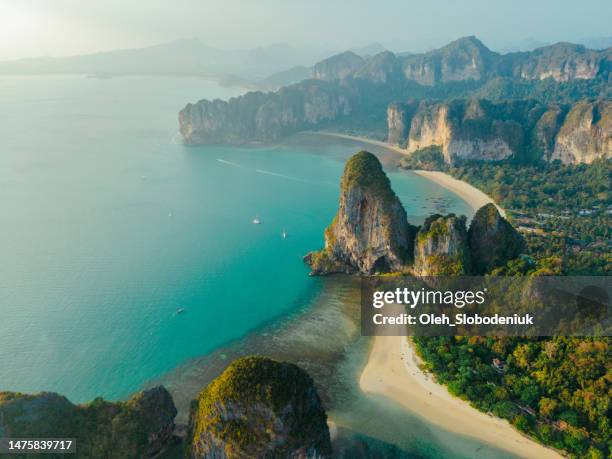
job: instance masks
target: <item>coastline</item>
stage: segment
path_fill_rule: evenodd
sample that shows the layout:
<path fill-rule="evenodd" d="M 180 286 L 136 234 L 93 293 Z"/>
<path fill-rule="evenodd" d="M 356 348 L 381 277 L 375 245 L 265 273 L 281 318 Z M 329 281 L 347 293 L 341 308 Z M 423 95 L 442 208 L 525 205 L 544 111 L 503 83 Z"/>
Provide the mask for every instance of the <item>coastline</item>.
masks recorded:
<path fill-rule="evenodd" d="M 507 421 L 481 412 L 472 407 L 465 401 L 451 395 L 444 386 L 435 382 L 432 375 L 426 374 L 419 368 L 420 360 L 411 344 L 406 337 L 394 336 L 376 336 L 374 340 L 367 362 L 359 378 L 359 386 L 364 393 L 384 396 L 428 421 L 451 432 L 476 439 L 522 457 L 542 459 L 558 459 L 564 456 L 524 436 Z"/>
<path fill-rule="evenodd" d="M 358 379 L 360 389 L 367 394 L 382 395 L 428 421 L 450 432 L 473 438 L 524 458 L 558 459 L 563 457 L 556 451 L 540 444 L 519 432 L 506 420 L 478 411 L 467 402 L 450 394 L 445 386 L 436 382 L 431 374 L 424 373 L 419 366 L 421 362 L 415 351 L 414 346 L 406 337 L 396 336 L 376 336 L 374 340 L 366 363 Z M 438 184 L 462 198 L 475 211 L 489 203 L 495 204 L 501 215 L 506 217 L 505 211 L 488 195 L 466 182 L 456 179 L 441 171 L 419 171 L 412 172 Z M 322 134 L 338 138 L 360 142 L 405 155 L 405 151 L 384 142 L 343 134 L 326 132 Z"/>
<path fill-rule="evenodd" d="M 439 171 L 435 171 L 413 170 L 412 172 L 438 184 L 454 193 L 460 197 L 473 208 L 475 212 L 483 206 L 489 203 L 493 203 L 497 208 L 500 214 L 507 219 L 505 210 L 496 203 L 492 198 L 482 191 L 466 182 L 454 178 L 446 173 Z"/>
<path fill-rule="evenodd" d="M 427 179 L 447 189 L 462 198 L 475 212 L 483 206 L 489 203 L 493 203 L 504 218 L 507 218 L 504 209 L 497 204 L 491 197 L 479 189 L 464 181 L 458 180 L 443 172 L 439 171 L 411 170 L 411 172 Z M 336 138 L 358 142 L 378 147 L 403 156 L 407 155 L 406 150 L 400 148 L 385 142 L 352 135 L 331 132 L 317 131 L 308 133 L 324 135 Z"/>

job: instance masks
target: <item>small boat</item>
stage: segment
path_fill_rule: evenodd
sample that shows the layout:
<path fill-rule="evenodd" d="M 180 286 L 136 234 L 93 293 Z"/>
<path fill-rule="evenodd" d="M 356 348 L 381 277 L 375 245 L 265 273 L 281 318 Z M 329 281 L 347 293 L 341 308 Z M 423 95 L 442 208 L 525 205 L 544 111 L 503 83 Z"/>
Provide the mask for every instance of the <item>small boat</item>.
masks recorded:
<path fill-rule="evenodd" d="M 287 238 L 288 234 L 284 228 L 281 234 L 282 238 L 285 239 Z"/>
<path fill-rule="evenodd" d="M 261 220 L 256 216 L 252 221 L 253 224 L 257 225 L 261 224 Z"/>
<path fill-rule="evenodd" d="M 172 217 L 173 216 L 172 212 L 169 212 L 168 215 L 168 217 Z"/>
<path fill-rule="evenodd" d="M 185 309 L 183 308 L 177 308 L 176 310 L 176 314 L 181 314 L 185 312 Z"/>

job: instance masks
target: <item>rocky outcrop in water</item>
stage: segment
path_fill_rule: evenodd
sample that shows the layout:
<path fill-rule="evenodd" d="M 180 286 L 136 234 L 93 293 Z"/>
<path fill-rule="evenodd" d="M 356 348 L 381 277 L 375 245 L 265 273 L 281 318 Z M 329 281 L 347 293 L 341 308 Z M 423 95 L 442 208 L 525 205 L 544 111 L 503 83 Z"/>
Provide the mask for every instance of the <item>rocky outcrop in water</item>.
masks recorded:
<path fill-rule="evenodd" d="M 427 218 L 422 226 L 418 228 L 409 224 L 403 206 L 393 191 L 378 159 L 370 153 L 361 151 L 348 160 L 342 177 L 339 210 L 331 225 L 325 231 L 325 246 L 323 250 L 309 253 L 304 259 L 312 268 L 312 276 L 334 273 L 351 273 L 370 274 L 403 272 L 421 276 L 485 274 L 518 256 L 523 247 L 522 238 L 499 213 L 495 205 L 487 204 L 477 211 L 468 231 L 465 216 L 435 214 Z"/>
<path fill-rule="evenodd" d="M 445 216 L 435 214 L 428 217 L 420 228 L 416 236 L 413 272 L 417 275 L 424 276 L 462 275 L 470 273 L 470 264 L 465 216 L 458 217 L 453 214 Z"/>
<path fill-rule="evenodd" d="M 549 105 L 527 100 L 494 103 L 486 100 L 471 99 L 446 102 L 421 102 L 416 110 L 409 104 L 393 103 L 388 108 L 388 137 L 391 144 L 404 145 L 408 154 L 433 146 L 439 147 L 447 164 L 462 160 L 479 160 L 496 161 L 511 157 L 525 161 L 559 159 L 566 163 L 591 162 L 597 158 L 612 156 L 612 101 L 580 101 L 573 106 Z"/>
<path fill-rule="evenodd" d="M 261 357 L 245 357 L 235 361 L 216 379 L 205 388 L 193 404 L 190 416 L 190 435 L 189 456 L 195 458 L 226 459 L 259 457 L 305 459 L 330 457 L 331 445 L 326 415 L 311 377 L 296 365 L 284 363 Z"/>
<path fill-rule="evenodd" d="M 473 273 L 483 275 L 498 267 L 504 266 L 508 261 L 519 256 L 524 247 L 524 242 L 521 236 L 506 219 L 501 216 L 494 204 L 489 203 L 479 209 L 473 217 L 468 233 L 468 241 Z"/>
<path fill-rule="evenodd" d="M 304 260 L 311 266 L 313 274 L 343 273 L 372 273 L 404 270 L 411 258 L 414 228 L 408 224 L 405 211 L 399 199 L 393 191 L 378 159 L 369 152 L 361 151 L 347 161 L 341 181 L 339 210 L 331 225 L 325 230 L 325 249 L 307 255 Z"/>
<path fill-rule="evenodd" d="M 177 411 L 170 395 L 166 389 L 160 386 L 137 393 L 126 402 L 110 403 L 99 398 L 86 405 L 74 405 L 66 397 L 53 393 L 43 393 L 32 395 L 10 392 L 0 392 L 0 437 L 76 438 L 80 457 L 154 457 L 174 442 L 174 421 Z"/>
<path fill-rule="evenodd" d="M 308 80 L 310 81 L 282 88 L 274 93 L 251 92 L 243 96 L 224 101 L 218 100 L 202 100 L 194 104 L 188 104 L 179 114 L 179 128 L 184 140 L 188 144 L 242 144 L 248 142 L 271 142 L 300 130 L 313 129 L 326 122 L 351 113 L 352 108 L 350 91 L 322 81 Z"/>

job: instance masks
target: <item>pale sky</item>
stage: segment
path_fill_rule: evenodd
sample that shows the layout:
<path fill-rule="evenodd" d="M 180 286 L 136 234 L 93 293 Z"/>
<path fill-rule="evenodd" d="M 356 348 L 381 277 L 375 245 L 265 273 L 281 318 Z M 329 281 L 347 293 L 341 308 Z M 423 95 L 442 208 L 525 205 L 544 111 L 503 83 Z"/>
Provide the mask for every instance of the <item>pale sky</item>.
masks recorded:
<path fill-rule="evenodd" d="M 527 39 L 543 42 L 575 41 L 612 35 L 612 0 L 569 1 L 563 0 L 240 0 L 0 0 L 0 60 L 40 56 L 60 56 L 123 48 L 139 47 L 184 38 L 198 37 L 208 45 L 223 48 L 247 48 L 275 43 L 310 44 L 336 49 L 354 47 L 377 41 L 393 50 L 419 51 L 437 46 L 464 35 L 475 35 L 492 48 L 504 48 Z"/>

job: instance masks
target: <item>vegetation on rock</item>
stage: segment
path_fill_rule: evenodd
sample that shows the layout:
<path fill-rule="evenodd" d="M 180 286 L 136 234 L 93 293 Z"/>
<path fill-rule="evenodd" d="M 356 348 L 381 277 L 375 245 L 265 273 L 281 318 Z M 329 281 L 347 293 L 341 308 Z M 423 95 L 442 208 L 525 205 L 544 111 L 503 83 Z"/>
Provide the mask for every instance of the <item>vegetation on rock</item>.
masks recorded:
<path fill-rule="evenodd" d="M 173 433 L 174 421 L 177 411 L 170 395 L 166 389 L 160 386 L 137 393 L 129 401 L 112 403 L 99 398 L 85 405 L 74 405 L 66 398 L 55 393 L 25 394 L 10 392 L 0 392 L 0 437 L 76 438 L 79 457 L 90 458 L 109 457 L 118 458 L 153 457 L 174 441 Z"/>
<path fill-rule="evenodd" d="M 361 151 L 351 157 L 346 163 L 340 186 L 339 210 L 331 225 L 325 231 L 325 248 L 321 251 L 309 253 L 304 260 L 311 266 L 313 274 L 325 274 L 337 272 L 354 273 L 380 273 L 403 270 L 412 258 L 412 248 L 415 229 L 407 221 L 406 213 L 399 199 L 392 189 L 390 182 L 376 156 L 366 151 Z"/>
<path fill-rule="evenodd" d="M 521 236 L 506 219 L 501 216 L 494 204 L 490 203 L 478 209 L 473 218 L 468 231 L 468 241 L 472 263 L 472 273 L 477 274 L 485 274 L 497 267 L 504 267 L 509 260 L 517 258 L 524 249 L 524 244 Z"/>
<path fill-rule="evenodd" d="M 245 357 L 235 361 L 216 379 L 205 388 L 193 404 L 190 416 L 190 438 L 188 455 L 195 458 L 210 457 L 228 458 L 259 457 L 281 458 L 290 457 L 327 457 L 332 452 L 326 416 L 312 379 L 305 371 L 290 363 L 284 363 L 261 357 Z"/>

